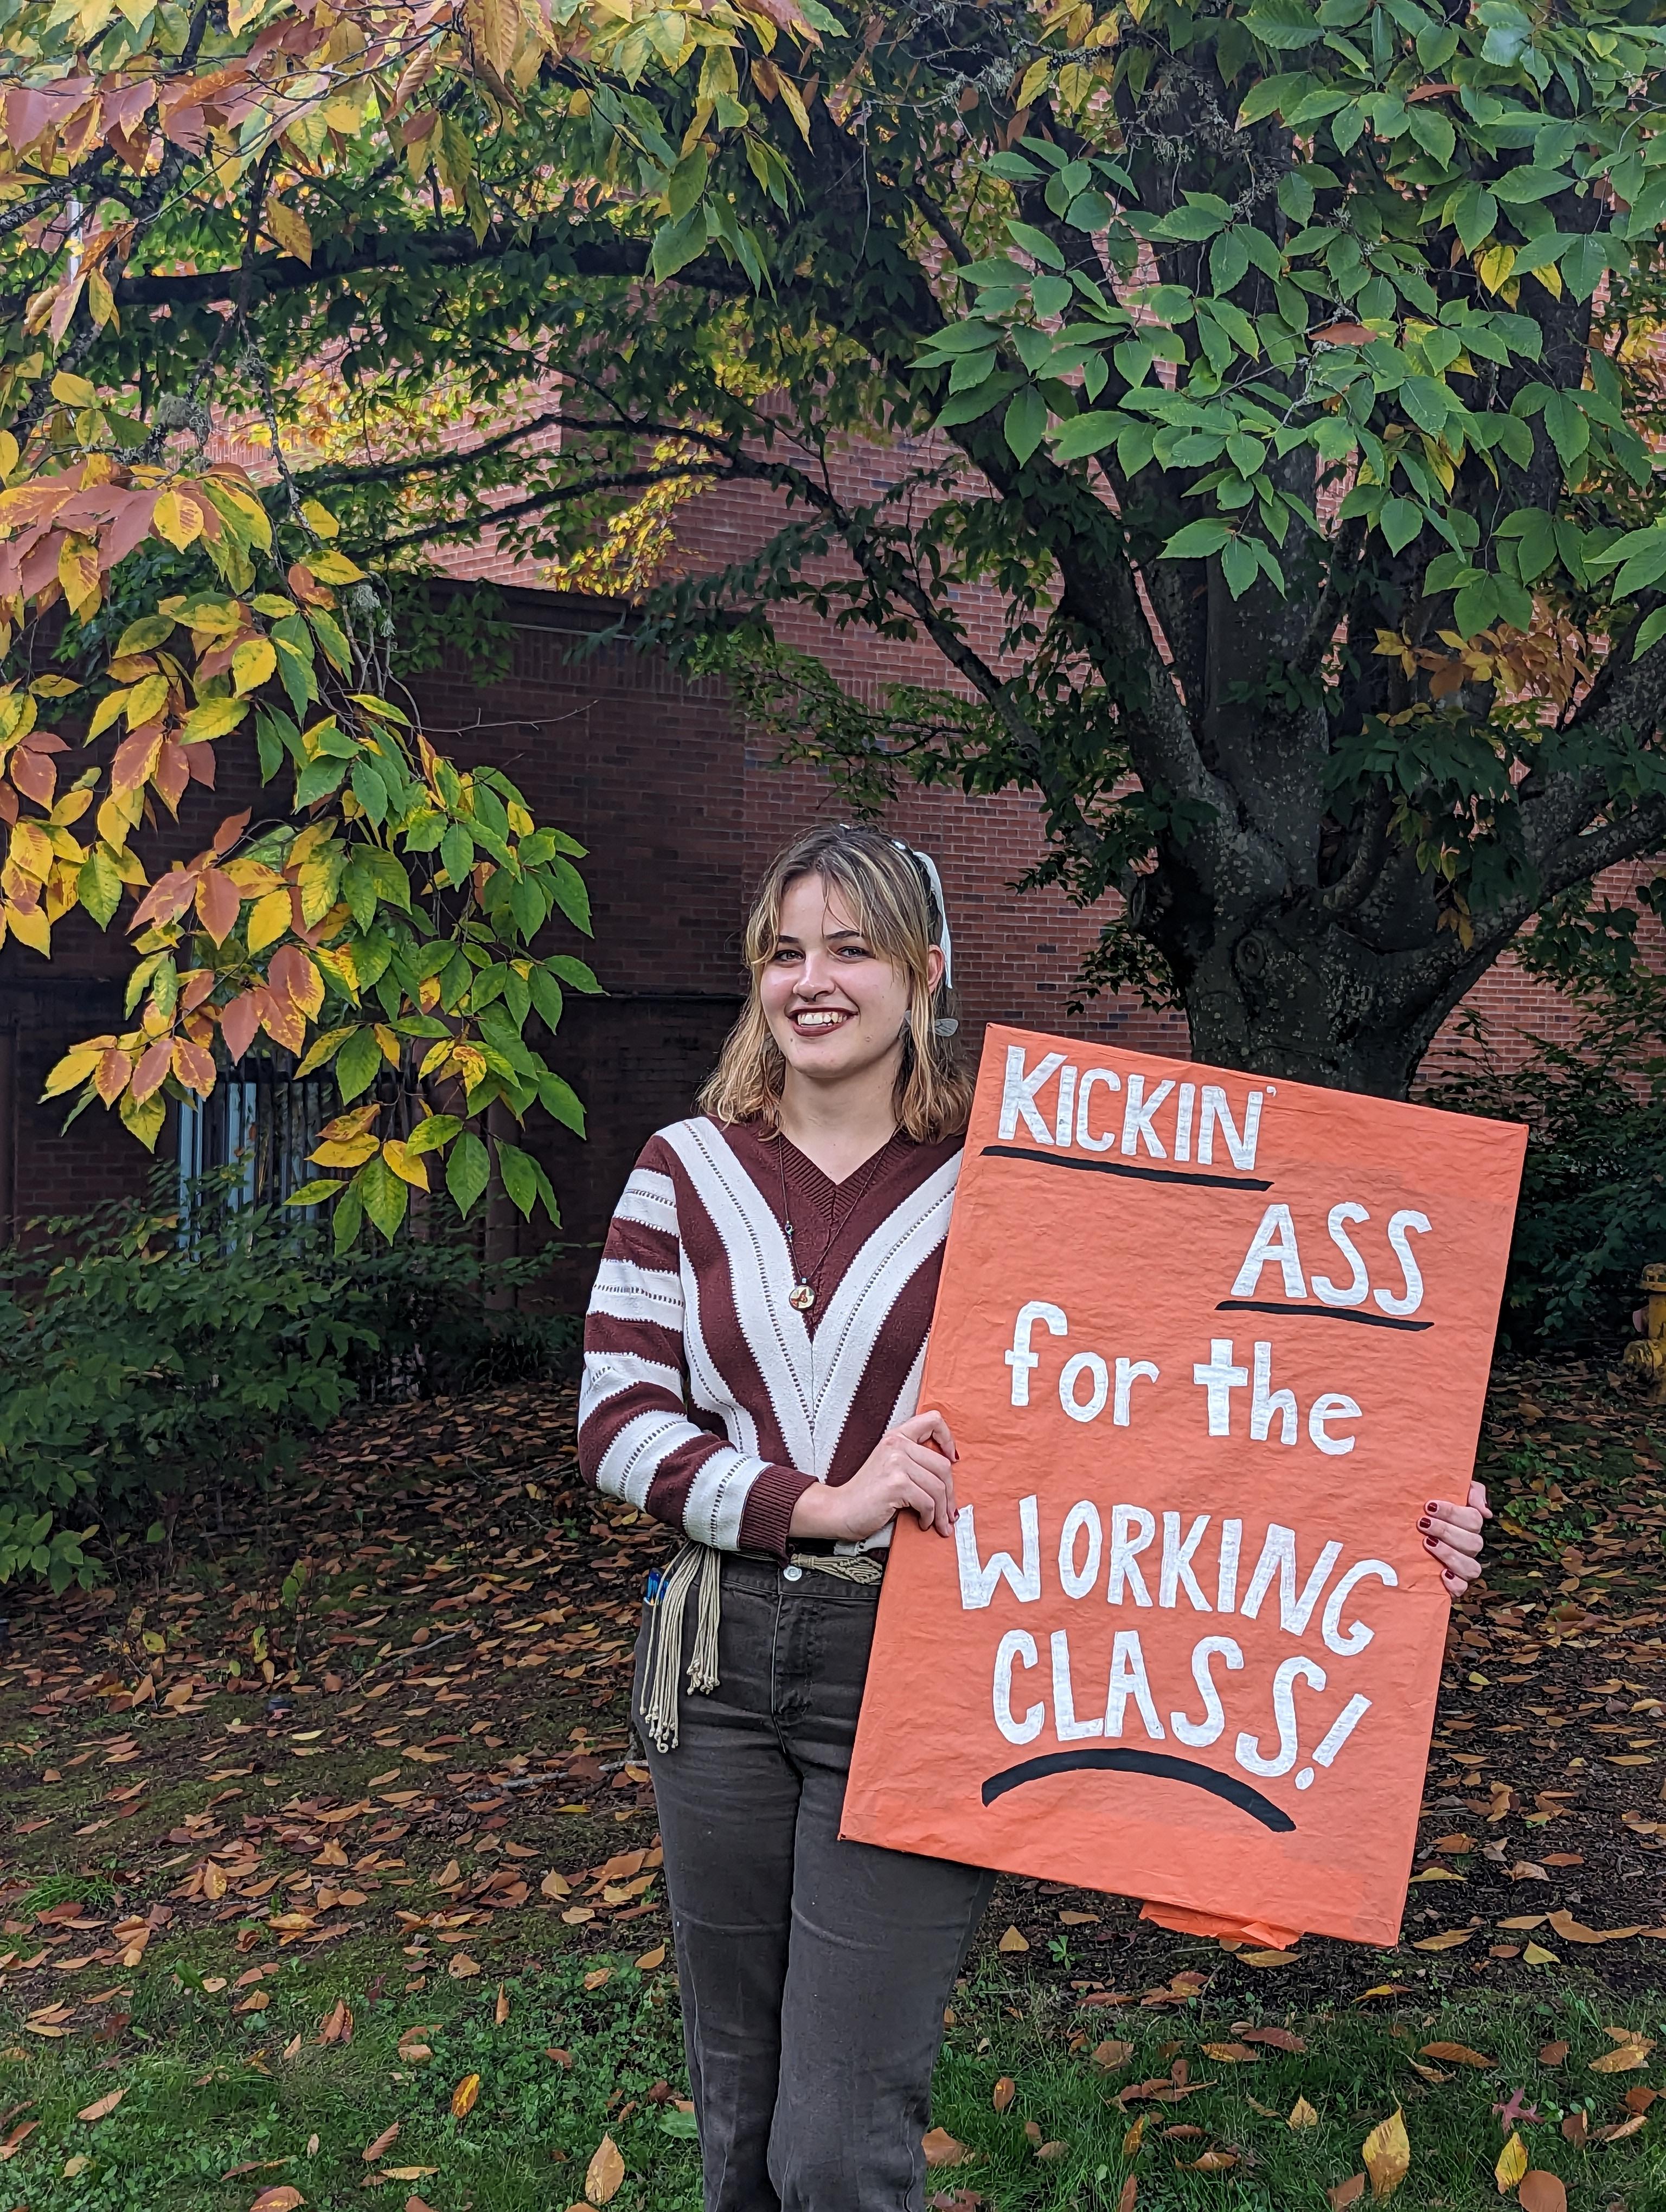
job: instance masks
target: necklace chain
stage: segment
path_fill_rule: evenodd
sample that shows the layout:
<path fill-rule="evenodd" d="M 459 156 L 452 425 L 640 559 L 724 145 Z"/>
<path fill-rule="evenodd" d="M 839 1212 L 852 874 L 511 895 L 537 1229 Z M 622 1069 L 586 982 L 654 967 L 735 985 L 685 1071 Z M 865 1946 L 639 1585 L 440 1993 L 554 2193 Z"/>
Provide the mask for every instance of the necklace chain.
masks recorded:
<path fill-rule="evenodd" d="M 827 1236 L 813 1267 L 806 1273 L 800 1265 L 794 1242 L 794 1223 L 790 1219 L 786 1176 L 784 1132 L 776 1131 L 777 1159 L 781 1180 L 782 1225 L 788 1246 L 789 1261 L 794 1279 L 788 1301 L 797 1311 L 808 1312 L 815 1304 L 819 1293 L 821 1275 L 836 1239 L 854 1216 L 891 1144 L 891 1138 L 875 1153 L 842 1221 L 837 1203 L 842 1185 L 833 1184 Z"/>

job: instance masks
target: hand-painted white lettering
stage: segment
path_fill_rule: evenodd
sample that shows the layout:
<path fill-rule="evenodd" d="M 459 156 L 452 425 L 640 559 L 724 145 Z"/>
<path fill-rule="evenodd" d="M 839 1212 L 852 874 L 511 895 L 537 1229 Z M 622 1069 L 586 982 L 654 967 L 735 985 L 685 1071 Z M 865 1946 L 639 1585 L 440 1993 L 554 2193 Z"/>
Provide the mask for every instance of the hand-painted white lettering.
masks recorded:
<path fill-rule="evenodd" d="M 1250 1382 L 1249 1370 L 1232 1364 L 1232 1340 L 1211 1340 L 1211 1362 L 1194 1364 L 1194 1382 L 1207 1390 L 1208 1432 L 1212 1436 L 1230 1436 L 1230 1391 Z"/>
<path fill-rule="evenodd" d="M 1149 1607 L 1152 1601 L 1134 1556 L 1150 1545 L 1155 1534 L 1155 1521 L 1152 1512 L 1136 1505 L 1117 1504 L 1112 1509 L 1111 1547 L 1108 1574 L 1107 1602 L 1116 1606 L 1122 1603 L 1125 1583 L 1137 1606 Z"/>
<path fill-rule="evenodd" d="M 1090 1351 L 1072 1356 L 1061 1370 L 1059 1384 L 1060 1402 L 1067 1415 L 1080 1424 L 1092 1421 L 1104 1408 L 1110 1392 L 1110 1374 L 1104 1358 Z M 1089 1396 L 1085 1400 L 1078 1399 L 1077 1384 L 1083 1376 L 1089 1378 Z"/>
<path fill-rule="evenodd" d="M 1253 1382 L 1250 1424 L 1251 1440 L 1266 1441 L 1274 1416 L 1277 1414 L 1280 1424 L 1280 1441 L 1284 1446 L 1293 1447 L 1298 1440 L 1298 1415 L 1294 1392 L 1287 1388 L 1271 1390 L 1271 1342 L 1257 1341 L 1254 1344 Z"/>
<path fill-rule="evenodd" d="M 1343 1455 L 1353 1449 L 1357 1440 L 1353 1436 L 1332 1437 L 1326 1424 L 1332 1420 L 1359 1419 L 1362 1410 L 1356 1401 L 1343 1393 L 1327 1393 L 1316 1397 L 1309 1411 L 1308 1427 L 1310 1439 L 1317 1449 L 1328 1455 Z"/>
<path fill-rule="evenodd" d="M 1006 1551 L 994 1551 L 986 1564 L 980 1559 L 976 1540 L 974 1507 L 968 1502 L 960 1506 L 954 1526 L 962 1609 L 981 1609 L 988 1606 L 1001 1579 L 1007 1582 L 1019 1602 L 1037 1602 L 1042 1595 L 1037 1497 L 1034 1493 L 1018 1501 L 1024 1564 L 1020 1566 Z"/>
<path fill-rule="evenodd" d="M 1024 1048 L 1015 1044 L 1007 1049 L 999 1128 L 1000 1141 L 1007 1142 L 1014 1137 L 1019 1118 L 1037 1143 L 1051 1146 L 1054 1134 L 1037 1111 L 1035 1102 L 1037 1091 L 1065 1065 L 1065 1054 L 1055 1052 L 1046 1054 L 1032 1071 L 1025 1072 Z"/>
<path fill-rule="evenodd" d="M 1134 1700 L 1148 1736 L 1154 1741 L 1166 1741 L 1152 1698 L 1138 1631 L 1118 1631 L 1115 1636 L 1104 1731 L 1107 1737 L 1119 1738 L 1122 1735 L 1125 1709 L 1130 1696 Z"/>
<path fill-rule="evenodd" d="M 1091 1067 L 1082 1074 L 1076 1095 L 1075 1139 L 1078 1147 L 1095 1152 L 1104 1152 L 1112 1149 L 1116 1140 L 1114 1128 L 1097 1137 L 1091 1133 L 1089 1114 L 1091 1094 L 1095 1086 L 1102 1086 L 1114 1092 L 1121 1090 L 1121 1079 L 1113 1071 L 1104 1067 Z"/>
<path fill-rule="evenodd" d="M 1160 1370 L 1155 1364 L 1146 1360 L 1131 1360 L 1119 1356 L 1116 1364 L 1115 1386 L 1113 1408 L 1113 1425 L 1122 1426 L 1129 1426 L 1131 1393 L 1134 1381 L 1143 1378 L 1155 1382 L 1160 1379 Z"/>
<path fill-rule="evenodd" d="M 1081 1500 L 1072 1506 L 1062 1524 L 1058 1551 L 1058 1569 L 1061 1585 L 1067 1596 L 1079 1600 L 1090 1593 L 1097 1583 L 1103 1552 L 1103 1528 L 1097 1508 L 1091 1501 Z M 1079 1570 L 1076 1565 L 1077 1538 L 1085 1533 L 1087 1538 L 1086 1557 Z"/>
<path fill-rule="evenodd" d="M 1351 1281 L 1341 1289 L 1329 1278 L 1316 1273 L 1310 1279 L 1314 1296 L 1328 1307 L 1347 1308 L 1363 1304 L 1369 1292 L 1369 1277 L 1365 1262 L 1347 1232 L 1347 1224 L 1364 1224 L 1371 1218 L 1367 1209 L 1357 1202 L 1347 1200 L 1331 1206 L 1328 1218 L 1328 1234 L 1351 1269 Z"/>
<path fill-rule="evenodd" d="M 1159 1607 L 1174 1608 L 1179 1589 L 1183 1586 L 1189 1602 L 1196 1612 L 1208 1612 L 1212 1609 L 1196 1579 L 1190 1563 L 1212 1517 L 1207 1513 L 1195 1516 L 1183 1544 L 1180 1535 L 1181 1516 L 1178 1511 L 1164 1511 L 1164 1532 L 1158 1604 Z"/>
<path fill-rule="evenodd" d="M 1342 1545 L 1335 1540 L 1324 1546 L 1298 1597 L 1296 1589 L 1297 1566 L 1295 1531 L 1273 1522 L 1268 1527 L 1262 1552 L 1240 1609 L 1242 1618 L 1255 1619 L 1275 1575 L 1280 1582 L 1280 1624 L 1286 1632 L 1298 1637 L 1304 1634 L 1324 1585 L 1341 1553 Z"/>
<path fill-rule="evenodd" d="M 1053 1632 L 1050 1638 L 1055 1733 L 1061 1743 L 1102 1735 L 1104 1732 L 1104 1719 L 1077 1720 L 1071 1678 L 1067 1633 L 1061 1630 Z"/>
<path fill-rule="evenodd" d="M 1293 1685 L 1298 1679 L 1304 1680 L 1315 1691 L 1322 1692 L 1326 1686 L 1326 1672 L 1314 1662 L 1300 1656 L 1283 1661 L 1274 1674 L 1273 1685 L 1274 1711 L 1280 1738 L 1278 1753 L 1269 1758 L 1262 1756 L 1258 1740 L 1246 1731 L 1237 1735 L 1234 1759 L 1247 1771 L 1265 1778 L 1281 1776 L 1294 1765 L 1298 1750 L 1298 1735 L 1294 1710 Z"/>
<path fill-rule="evenodd" d="M 1029 1301 L 1020 1307 L 1015 1318 L 1012 1344 L 1003 1358 L 1012 1371 L 1010 1403 L 1017 1407 L 1029 1404 L 1029 1374 L 1038 1364 L 1040 1356 L 1031 1348 L 1032 1329 L 1040 1322 L 1054 1335 L 1067 1334 L 1067 1319 L 1061 1308 L 1047 1301 Z"/>
<path fill-rule="evenodd" d="M 1249 1092 L 1245 1105 L 1243 1131 L 1241 1138 L 1231 1113 L 1224 1087 L 1205 1084 L 1201 1092 L 1201 1110 L 1197 1156 L 1199 1164 L 1213 1164 L 1214 1131 L 1219 1127 L 1233 1165 L 1243 1171 L 1254 1169 L 1264 1093 L 1259 1090 Z"/>
<path fill-rule="evenodd" d="M 1415 1209 L 1402 1209 L 1391 1215 L 1387 1229 L 1388 1241 L 1401 1265 L 1404 1276 L 1403 1293 L 1395 1295 L 1378 1288 L 1374 1294 L 1376 1304 L 1386 1314 L 1405 1317 L 1417 1311 L 1422 1302 L 1424 1289 L 1422 1274 L 1408 1242 L 1409 1233 L 1427 1234 L 1432 1227 L 1427 1216 Z"/>
<path fill-rule="evenodd" d="M 1211 1662 L 1216 1655 L 1223 1658 L 1229 1672 L 1241 1670 L 1244 1663 L 1240 1646 L 1231 1638 L 1213 1636 L 1201 1639 L 1194 1648 L 1191 1661 L 1192 1675 L 1205 1704 L 1205 1717 L 1201 1723 L 1194 1723 L 1182 1711 L 1172 1711 L 1169 1722 L 1176 1736 L 1191 1747 L 1203 1747 L 1216 1741 L 1225 1730 L 1225 1717 L 1221 1700 L 1213 1679 Z"/>
<path fill-rule="evenodd" d="M 1024 1631 L 1010 1631 L 1004 1635 L 997 1650 L 993 1681 L 993 1705 L 995 1724 L 1005 1739 L 1016 1745 L 1028 1744 L 1039 1734 L 1045 1720 L 1045 1706 L 1040 1700 L 1029 1706 L 1022 1720 L 1016 1719 L 1012 1709 L 1012 1669 L 1016 1662 L 1032 1668 L 1038 1663 L 1037 1648 L 1032 1637 Z"/>
<path fill-rule="evenodd" d="M 1268 1206 L 1229 1294 L 1235 1298 L 1256 1297 L 1262 1273 L 1268 1263 L 1276 1261 L 1281 1271 L 1285 1297 L 1294 1301 L 1307 1296 L 1299 1256 L 1296 1230 L 1289 1206 L 1280 1202 Z"/>
<path fill-rule="evenodd" d="M 1132 1073 L 1128 1077 L 1121 1147 L 1124 1155 L 1134 1155 L 1142 1141 L 1149 1156 L 1162 1160 L 1169 1157 L 1152 1126 L 1152 1117 L 1175 1086 L 1171 1079 L 1162 1080 L 1148 1099 L 1144 1097 L 1145 1079 L 1142 1073 Z"/>
<path fill-rule="evenodd" d="M 1365 1577 L 1375 1577 L 1390 1588 L 1398 1587 L 1398 1577 L 1391 1565 L 1375 1559 L 1366 1559 L 1354 1564 L 1341 1577 L 1326 1602 L 1322 1619 L 1322 1633 L 1327 1647 L 1340 1656 L 1356 1656 L 1372 1641 L 1375 1632 L 1362 1621 L 1353 1620 L 1344 1633 L 1341 1626 L 1341 1608 L 1357 1584 Z"/>

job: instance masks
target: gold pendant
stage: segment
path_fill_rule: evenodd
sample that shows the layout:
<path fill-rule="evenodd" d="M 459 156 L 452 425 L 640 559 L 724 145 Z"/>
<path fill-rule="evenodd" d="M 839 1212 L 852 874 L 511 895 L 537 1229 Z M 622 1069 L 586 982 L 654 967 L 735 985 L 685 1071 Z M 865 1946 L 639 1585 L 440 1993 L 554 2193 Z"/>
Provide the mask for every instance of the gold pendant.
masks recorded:
<path fill-rule="evenodd" d="M 800 1282 L 794 1285 L 789 1295 L 789 1304 L 796 1310 L 801 1312 L 806 1311 L 814 1305 L 816 1293 L 809 1283 Z"/>

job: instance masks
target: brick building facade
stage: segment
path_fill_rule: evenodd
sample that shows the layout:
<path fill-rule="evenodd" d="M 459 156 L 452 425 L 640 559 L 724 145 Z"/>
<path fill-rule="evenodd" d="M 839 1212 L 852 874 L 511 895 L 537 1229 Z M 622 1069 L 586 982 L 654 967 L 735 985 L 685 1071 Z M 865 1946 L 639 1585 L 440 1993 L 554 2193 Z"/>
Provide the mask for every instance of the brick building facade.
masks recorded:
<path fill-rule="evenodd" d="M 429 732 L 459 757 L 497 761 L 521 784 L 537 816 L 568 830 L 587 846 L 594 945 L 558 922 L 551 935 L 591 958 L 607 990 L 605 999 L 572 999 L 550 1057 L 587 1102 L 588 1142 L 542 1123 L 533 1141 L 561 1197 L 570 1253 L 556 1271 L 559 1296 L 581 1297 L 596 1240 L 640 1143 L 657 1124 L 686 1111 L 740 1000 L 739 933 L 749 889 L 775 849 L 834 804 L 824 782 L 807 770 L 779 771 L 736 720 L 719 682 L 689 682 L 664 663 L 616 641 L 581 653 L 617 611 L 605 603 L 534 586 L 489 547 L 454 563 L 459 572 L 502 579 L 513 639 L 508 672 L 483 684 L 459 660 L 415 684 Z M 988 1020 L 1108 1036 L 1156 1051 L 1184 1051 L 1184 1023 L 1123 1000 L 1101 1001 L 1074 1019 L 1066 1011 L 1073 975 L 1097 925 L 1053 893 L 1015 898 L 1007 887 L 1039 852 L 1039 827 L 1027 799 L 914 790 L 897 805 L 891 827 L 934 854 L 950 908 L 965 1042 L 973 1052 Z M 9 1224 L 85 1207 L 143 1183 L 149 1163 L 116 1120 L 94 1107 L 64 1132 L 63 1102 L 40 1103 L 46 1071 L 71 1041 L 122 1025 L 121 981 L 127 965 L 121 919 L 103 937 L 78 913 L 58 925 L 50 966 L 13 942 L 0 949 L 0 1218 Z M 933 647 L 839 630 L 794 612 L 782 633 L 823 653 L 848 690 L 871 697 L 898 681 L 942 683 L 946 668 Z M 678 534 L 684 561 L 713 567 L 757 545 L 767 526 L 749 494 L 731 489 L 694 501 Z M 1523 1030 L 1566 1028 L 1567 1012 L 1504 962 L 1483 981 L 1474 1000 L 1507 1050 Z M 224 746 L 220 791 L 189 790 L 173 850 L 200 851 L 222 815 L 256 797 L 250 769 Z M 159 1154 L 179 1143 L 173 1109 Z M 992 633 L 994 607 L 967 612 Z"/>

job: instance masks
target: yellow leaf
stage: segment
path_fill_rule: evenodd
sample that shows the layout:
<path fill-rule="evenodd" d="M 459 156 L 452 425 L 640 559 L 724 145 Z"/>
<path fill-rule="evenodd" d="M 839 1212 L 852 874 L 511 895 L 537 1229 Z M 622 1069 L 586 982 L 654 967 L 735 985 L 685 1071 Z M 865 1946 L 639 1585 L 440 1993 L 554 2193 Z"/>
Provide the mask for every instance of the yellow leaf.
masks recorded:
<path fill-rule="evenodd" d="M 1411 2158 L 1410 2148 L 1402 2112 L 1398 2110 L 1371 2131 L 1362 2148 L 1362 2160 L 1370 2176 L 1375 2200 L 1392 2197 L 1408 2172 Z"/>
<path fill-rule="evenodd" d="M 50 1098 L 75 1087 L 88 1079 L 103 1056 L 106 1043 L 78 1046 L 62 1057 L 53 1066 L 46 1078 L 43 1097 Z"/>
<path fill-rule="evenodd" d="M 118 689 L 106 695 L 95 709 L 88 728 L 88 741 L 99 735 L 119 718 L 131 694 L 127 689 Z"/>
<path fill-rule="evenodd" d="M 356 1168 L 375 1155 L 379 1148 L 376 1139 L 369 1133 L 344 1141 L 325 1141 L 308 1157 L 313 1163 L 325 1167 Z"/>
<path fill-rule="evenodd" d="M 1019 1953 L 1027 1952 L 1031 1947 L 1026 1940 L 1013 1924 L 1009 1926 L 999 1941 L 997 1948 L 1001 1953 Z"/>
<path fill-rule="evenodd" d="M 153 528 L 157 535 L 183 551 L 202 533 L 204 520 L 203 508 L 193 497 L 171 488 L 160 495 L 154 512 Z"/>
<path fill-rule="evenodd" d="M 606 2205 L 617 2192 L 625 2177 L 624 2162 L 611 2136 L 605 2133 L 587 2166 L 584 2185 L 585 2198 L 593 2206 Z"/>
<path fill-rule="evenodd" d="M 179 731 L 180 741 L 187 744 L 217 738 L 239 726 L 247 715 L 248 708 L 246 702 L 227 697 L 216 697 L 201 701 L 186 717 Z"/>
<path fill-rule="evenodd" d="M 333 550 L 308 556 L 307 566 L 318 581 L 335 586 L 342 586 L 360 580 L 366 573 L 344 553 Z"/>
<path fill-rule="evenodd" d="M 46 957 L 50 957 L 50 927 L 44 908 L 38 906 L 27 909 L 19 908 L 8 899 L 3 906 L 5 921 L 11 933 L 21 942 Z"/>
<path fill-rule="evenodd" d="M 1411 1948 L 1425 1951 L 1442 1951 L 1457 1947 L 1468 1942 L 1476 1931 L 1468 1929 L 1447 1930 L 1432 1936 L 1420 1939 L 1414 1942 Z"/>
<path fill-rule="evenodd" d="M 60 371 L 52 380 L 51 389 L 52 396 L 64 404 L 77 409 L 82 409 L 94 404 L 98 397 L 96 387 L 88 379 L 67 371 Z"/>
<path fill-rule="evenodd" d="M 1639 2069 L 1646 2064 L 1651 2044 L 1629 2041 L 1614 2050 L 1590 2062 L 1590 2069 L 1601 2073 L 1614 2073 Z"/>
<path fill-rule="evenodd" d="M 411 1157 L 404 1141 L 391 1139 L 385 1141 L 381 1147 L 382 1157 L 393 1173 L 405 1182 L 426 1192 L 429 1188 L 425 1161 L 420 1157 Z"/>
<path fill-rule="evenodd" d="M 255 902 L 248 916 L 247 941 L 250 953 L 258 952 L 283 935 L 290 927 L 292 914 L 290 894 L 287 888 L 268 893 Z"/>
<path fill-rule="evenodd" d="M 477 2102 L 482 2080 L 477 2073 L 470 2073 L 462 2078 L 454 2088 L 450 2101 L 453 2116 L 459 2119 L 465 2118 Z"/>
<path fill-rule="evenodd" d="M 302 502 L 301 512 L 305 520 L 320 539 L 332 539 L 339 534 L 339 522 L 319 501 L 309 499 Z"/>
<path fill-rule="evenodd" d="M 545 1874 L 540 1883 L 540 1893 L 554 1899 L 572 1895 L 572 1886 L 563 1875 L 554 1869 Z"/>
<path fill-rule="evenodd" d="M 1505 2194 L 1519 2183 L 1529 2169 L 1528 2154 L 1518 2132 L 1512 2130 L 1496 2161 L 1494 2170 L 1499 2194 Z"/>
<path fill-rule="evenodd" d="M 1040 59 L 1031 64 L 1025 72 L 1019 86 L 1016 105 L 1020 109 L 1027 107 L 1045 87 L 1049 78 L 1050 64 L 1047 59 Z"/>
<path fill-rule="evenodd" d="M 1304 2130 L 1317 2125 L 1319 2117 L 1316 2110 L 1304 2097 L 1299 2095 L 1289 2115 L 1287 2124 L 1292 2130 Z"/>
<path fill-rule="evenodd" d="M 1483 283 L 1489 292 L 1496 293 L 1507 283 L 1513 270 L 1516 258 L 1516 250 L 1509 245 L 1495 244 L 1481 255 L 1475 265 Z"/>
<path fill-rule="evenodd" d="M 270 639 L 263 636 L 246 640 L 234 650 L 231 666 L 234 691 L 240 698 L 256 690 L 274 674 L 277 663 L 276 649 Z"/>
<path fill-rule="evenodd" d="M 269 197 L 263 210 L 266 228 L 285 255 L 297 258 L 310 267 L 313 251 L 313 240 L 309 225 L 298 212 L 275 197 Z"/>
<path fill-rule="evenodd" d="M 79 611 L 98 599 L 100 589 L 100 574 L 97 547 L 92 539 L 76 534 L 65 536 L 61 547 L 58 566 L 58 576 L 71 610 Z"/>

